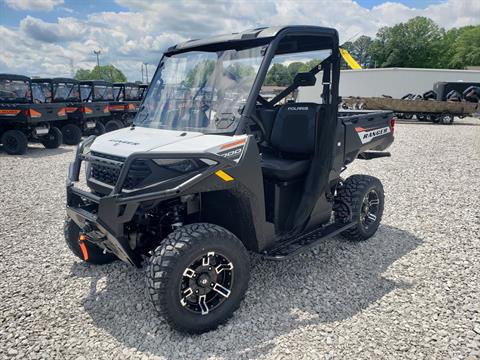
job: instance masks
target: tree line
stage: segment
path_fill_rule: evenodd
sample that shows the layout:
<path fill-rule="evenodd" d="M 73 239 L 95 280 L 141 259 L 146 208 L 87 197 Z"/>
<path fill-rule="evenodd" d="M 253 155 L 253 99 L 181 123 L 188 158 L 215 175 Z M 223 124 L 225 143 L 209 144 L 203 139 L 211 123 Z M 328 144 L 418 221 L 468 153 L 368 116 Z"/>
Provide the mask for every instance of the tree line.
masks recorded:
<path fill-rule="evenodd" d="M 84 69 L 78 69 L 75 74 L 74 78 L 77 80 L 104 80 L 110 82 L 126 82 L 127 79 L 123 72 L 112 65 L 106 65 L 102 66 L 95 66 L 92 70 Z"/>
<path fill-rule="evenodd" d="M 393 26 L 380 28 L 374 38 L 363 35 L 355 40 L 344 43 L 342 47 L 349 51 L 350 53 L 363 68 L 399 67 L 430 68 L 463 69 L 468 66 L 480 66 L 480 25 L 474 26 L 468 26 L 446 30 L 438 25 L 431 19 L 424 17 L 415 17 L 404 23 L 400 23 Z"/>

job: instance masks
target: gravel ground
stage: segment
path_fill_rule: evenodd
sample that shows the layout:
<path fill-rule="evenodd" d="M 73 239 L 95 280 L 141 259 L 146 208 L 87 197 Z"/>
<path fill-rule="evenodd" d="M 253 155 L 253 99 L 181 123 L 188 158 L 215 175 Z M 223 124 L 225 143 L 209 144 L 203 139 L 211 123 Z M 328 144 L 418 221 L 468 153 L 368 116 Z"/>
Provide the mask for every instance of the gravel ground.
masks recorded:
<path fill-rule="evenodd" d="M 230 322 L 216 331 L 198 336 L 186 336 L 173 331 L 157 319 L 144 294 L 144 273 L 119 262 L 105 266 L 88 266 L 70 254 L 63 240 L 62 227 L 64 216 L 64 186 L 67 164 L 75 154 L 73 146 L 50 151 L 33 146 L 25 156 L 17 157 L 0 152 L 0 322 L 0 358 L 36 359 L 145 358 L 172 359 L 297 358 L 390 358 L 480 359 L 480 353 L 480 154 L 480 120 L 465 119 L 449 127 L 414 122 L 399 124 L 391 158 L 356 162 L 347 172 L 372 174 L 382 179 L 387 197 L 384 221 L 376 236 L 363 243 L 353 244 L 339 238 L 328 240 L 318 248 L 286 262 L 267 262 L 252 254 L 252 277 L 246 300 Z"/>

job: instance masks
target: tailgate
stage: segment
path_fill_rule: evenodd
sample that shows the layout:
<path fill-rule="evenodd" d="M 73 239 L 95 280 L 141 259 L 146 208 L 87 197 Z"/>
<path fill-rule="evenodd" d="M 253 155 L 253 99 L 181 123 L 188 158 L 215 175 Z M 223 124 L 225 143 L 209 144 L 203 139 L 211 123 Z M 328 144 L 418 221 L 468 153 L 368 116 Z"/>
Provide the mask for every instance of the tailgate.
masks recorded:
<path fill-rule="evenodd" d="M 89 103 L 84 103 L 83 106 L 82 111 L 84 114 L 84 118 L 95 118 L 108 116 L 110 115 L 109 106 L 107 102 L 91 102 Z"/>
<path fill-rule="evenodd" d="M 28 104 L 7 104 L 3 103 L 5 104 L 0 104 L 0 121 L 25 122 L 26 120 L 26 112 L 29 106 Z"/>
<path fill-rule="evenodd" d="M 362 153 L 369 150 L 376 150 L 380 151 L 384 150 L 390 146 L 394 139 L 393 133 L 394 125 L 394 114 L 390 111 L 340 111 L 339 116 L 342 120 L 345 127 L 345 156 L 352 160 Z"/>
<path fill-rule="evenodd" d="M 66 104 L 60 103 L 54 103 L 50 104 L 29 104 L 29 112 L 30 118 L 29 116 L 31 122 L 46 122 L 66 120 L 67 119 Z"/>
<path fill-rule="evenodd" d="M 114 113 L 118 113 L 121 112 L 121 113 L 125 112 L 126 108 L 126 104 L 122 102 L 109 102 L 109 108 L 110 112 Z"/>

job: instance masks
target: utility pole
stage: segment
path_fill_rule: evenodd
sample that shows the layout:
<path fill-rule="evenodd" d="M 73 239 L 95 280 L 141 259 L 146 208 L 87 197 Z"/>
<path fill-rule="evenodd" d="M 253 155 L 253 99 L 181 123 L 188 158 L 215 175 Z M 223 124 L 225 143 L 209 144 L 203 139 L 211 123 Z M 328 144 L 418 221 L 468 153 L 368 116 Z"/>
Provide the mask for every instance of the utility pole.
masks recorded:
<path fill-rule="evenodd" d="M 144 75 L 143 66 L 143 62 L 141 65 L 141 72 L 142 76 L 141 79 L 142 79 L 141 81 L 143 84 L 144 80 Z"/>
<path fill-rule="evenodd" d="M 98 68 L 100 66 L 99 63 L 99 56 L 101 52 L 101 50 L 93 50 L 93 51 L 96 56 L 97 60 L 97 64 Z"/>
<path fill-rule="evenodd" d="M 149 84 L 148 69 L 148 64 L 146 63 L 144 63 L 145 67 L 146 84 Z"/>

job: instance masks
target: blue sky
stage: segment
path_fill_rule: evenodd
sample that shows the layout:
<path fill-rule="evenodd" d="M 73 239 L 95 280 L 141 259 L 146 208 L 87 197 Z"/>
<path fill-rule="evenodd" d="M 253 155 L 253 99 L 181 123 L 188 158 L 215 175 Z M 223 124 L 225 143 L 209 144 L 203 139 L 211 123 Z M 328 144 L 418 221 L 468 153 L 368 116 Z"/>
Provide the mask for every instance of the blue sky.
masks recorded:
<path fill-rule="evenodd" d="M 51 11 L 16 10 L 8 6 L 2 1 L 0 1 L 0 23 L 7 26 L 16 27 L 23 18 L 28 15 L 38 17 L 46 21 L 54 21 L 59 17 L 75 16 L 77 17 L 86 16 L 93 12 L 99 12 L 110 11 L 117 12 L 126 11 L 127 7 L 121 6 L 112 0 L 66 0 L 62 6 L 56 7 Z M 429 5 L 441 3 L 443 0 L 399 0 L 394 2 L 400 3 L 412 8 L 423 9 Z M 386 2 L 382 0 L 357 0 L 356 2 L 363 7 L 370 9 L 375 6 L 380 5 Z"/>
<path fill-rule="evenodd" d="M 78 68 L 92 68 L 95 64 L 94 49 L 102 50 L 101 62 L 113 64 L 122 70 L 130 80 L 139 80 L 142 62 L 148 62 L 153 68 L 158 62 L 164 49 L 173 44 L 194 38 L 239 31 L 253 27 L 294 24 L 322 25 L 337 28 L 342 42 L 362 33 L 373 37 L 380 27 L 393 25 L 416 16 L 428 16 L 444 28 L 448 28 L 480 23 L 480 0 L 266 0 L 261 1 L 247 0 L 96 0 L 0 0 L 0 72 L 11 72 L 35 76 L 71 76 Z"/>

